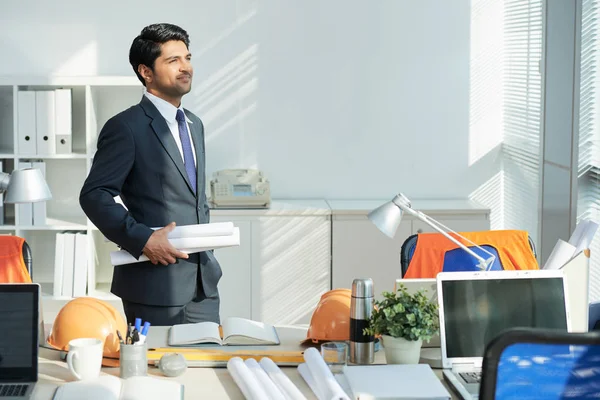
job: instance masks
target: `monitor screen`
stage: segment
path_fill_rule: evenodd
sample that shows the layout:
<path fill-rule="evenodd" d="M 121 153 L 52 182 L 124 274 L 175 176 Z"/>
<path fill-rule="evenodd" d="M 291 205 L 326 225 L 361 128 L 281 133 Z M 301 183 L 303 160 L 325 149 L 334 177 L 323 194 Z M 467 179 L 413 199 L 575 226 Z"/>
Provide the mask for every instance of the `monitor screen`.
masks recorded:
<path fill-rule="evenodd" d="M 0 285 L 0 381 L 25 380 L 31 381 L 33 372 L 37 377 L 38 337 L 38 300 L 37 285 Z"/>
<path fill-rule="evenodd" d="M 562 278 L 548 278 L 485 279 L 442 281 L 445 340 L 446 344 L 446 353 L 448 358 L 483 357 L 486 344 L 507 328 L 526 327 L 549 328 L 567 330 L 567 317 L 565 305 L 565 295 Z"/>

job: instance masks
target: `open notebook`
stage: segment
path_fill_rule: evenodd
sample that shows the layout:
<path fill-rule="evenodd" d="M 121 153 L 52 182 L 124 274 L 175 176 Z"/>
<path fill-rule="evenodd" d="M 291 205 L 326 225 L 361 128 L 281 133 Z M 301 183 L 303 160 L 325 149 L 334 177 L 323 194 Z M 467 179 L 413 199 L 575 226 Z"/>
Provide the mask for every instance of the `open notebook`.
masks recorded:
<path fill-rule="evenodd" d="M 123 379 L 110 375 L 102 375 L 96 379 L 71 382 L 62 385 L 57 388 L 53 400 L 79 400 L 83 399 L 90 400 L 160 400 L 165 399 L 184 400 L 184 386 L 178 382 L 144 376 L 132 377 L 127 379 Z"/>
<path fill-rule="evenodd" d="M 224 319 L 221 328 L 217 323 L 211 322 L 205 322 L 175 325 L 170 328 L 168 342 L 169 346 L 181 346 L 208 343 L 213 343 L 221 345 L 279 345 L 280 341 L 274 326 L 259 322 L 237 317 L 231 317 Z"/>

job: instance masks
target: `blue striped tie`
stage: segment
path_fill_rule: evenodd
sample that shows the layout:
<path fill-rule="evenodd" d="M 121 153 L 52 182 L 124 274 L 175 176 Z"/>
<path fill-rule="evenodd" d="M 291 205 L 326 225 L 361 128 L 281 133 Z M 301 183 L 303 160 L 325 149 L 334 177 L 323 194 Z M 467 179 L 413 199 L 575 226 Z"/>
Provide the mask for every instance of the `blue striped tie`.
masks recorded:
<path fill-rule="evenodd" d="M 181 140 L 184 158 L 184 163 L 187 174 L 192 186 L 194 193 L 196 193 L 196 186 L 197 182 L 196 175 L 196 169 L 194 161 L 190 138 L 189 133 L 188 135 L 187 125 L 184 113 L 181 109 L 177 109 L 176 119 L 178 124 L 180 140 Z"/>

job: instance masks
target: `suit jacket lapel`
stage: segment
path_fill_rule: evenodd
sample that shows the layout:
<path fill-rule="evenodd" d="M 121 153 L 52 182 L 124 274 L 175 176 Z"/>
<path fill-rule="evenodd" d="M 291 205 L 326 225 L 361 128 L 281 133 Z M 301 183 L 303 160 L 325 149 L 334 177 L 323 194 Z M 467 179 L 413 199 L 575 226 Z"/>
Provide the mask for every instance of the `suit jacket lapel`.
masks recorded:
<path fill-rule="evenodd" d="M 149 99 L 144 95 L 140 104 L 148 116 L 152 118 L 151 127 L 167 153 L 175 165 L 180 174 L 185 181 L 190 191 L 193 193 L 193 189 L 190 182 L 185 169 L 184 163 L 176 143 L 166 122 L 159 112 Z"/>

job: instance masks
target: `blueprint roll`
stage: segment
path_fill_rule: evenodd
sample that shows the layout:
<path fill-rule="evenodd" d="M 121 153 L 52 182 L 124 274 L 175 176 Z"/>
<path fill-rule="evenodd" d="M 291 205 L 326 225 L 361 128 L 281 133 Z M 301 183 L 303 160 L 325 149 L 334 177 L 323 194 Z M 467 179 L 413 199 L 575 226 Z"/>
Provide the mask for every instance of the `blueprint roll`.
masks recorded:
<path fill-rule="evenodd" d="M 554 270 L 559 269 L 562 267 L 575 255 L 576 247 L 569 243 L 562 240 L 563 239 L 558 239 L 556 244 L 542 269 L 550 270 Z"/>
<path fill-rule="evenodd" d="M 202 237 L 223 236 L 233 235 L 234 227 L 233 222 L 220 222 L 218 223 L 200 224 L 176 226 L 168 235 L 169 239 Z M 151 228 L 154 230 L 161 229 L 160 227 L 156 228 Z"/>
<path fill-rule="evenodd" d="M 264 370 L 270 378 L 277 386 L 287 399 L 294 400 L 306 400 L 306 398 L 294 384 L 281 370 L 271 359 L 267 357 L 263 357 L 259 363 Z"/>
<path fill-rule="evenodd" d="M 234 227 L 233 234 L 228 236 L 203 237 L 195 238 L 189 238 L 169 239 L 170 243 L 179 250 L 188 254 L 194 253 L 226 247 L 239 246 L 240 242 L 240 237 L 239 228 Z M 148 261 L 149 259 L 143 254 L 138 260 L 125 250 L 123 250 L 110 252 L 111 264 L 114 266 Z"/>
<path fill-rule="evenodd" d="M 311 347 L 304 351 L 304 358 L 310 372 L 310 374 L 314 379 L 319 390 L 327 400 L 350 400 L 333 375 L 331 371 L 323 359 L 318 350 L 313 347 Z"/>
<path fill-rule="evenodd" d="M 267 393 L 268 399 L 273 400 L 286 400 L 286 398 L 275 384 L 254 358 L 249 358 L 244 361 L 246 365 L 255 376 L 262 389 Z"/>
<path fill-rule="evenodd" d="M 232 357 L 227 364 L 227 369 L 247 400 L 261 400 L 268 399 L 267 394 L 259 384 L 255 376 L 240 357 Z"/>
<path fill-rule="evenodd" d="M 328 400 L 322 392 L 321 394 L 321 389 L 317 384 L 308 367 L 307 363 L 301 363 L 297 368 L 299 373 L 302 377 L 311 390 L 318 400 Z"/>
<path fill-rule="evenodd" d="M 218 223 L 198 224 L 177 226 L 170 232 L 168 234 L 168 239 L 191 238 L 222 236 L 229 236 L 234 234 L 234 226 L 232 222 L 220 222 Z M 164 227 L 153 227 L 152 230 L 158 230 Z M 106 238 L 104 238 L 105 242 L 111 242 Z"/>

